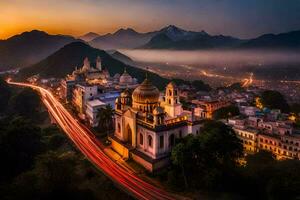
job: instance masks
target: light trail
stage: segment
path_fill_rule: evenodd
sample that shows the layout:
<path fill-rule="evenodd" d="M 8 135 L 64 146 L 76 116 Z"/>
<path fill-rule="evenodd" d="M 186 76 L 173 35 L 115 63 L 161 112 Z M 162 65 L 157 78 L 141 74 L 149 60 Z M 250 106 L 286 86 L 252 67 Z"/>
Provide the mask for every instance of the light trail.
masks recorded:
<path fill-rule="evenodd" d="M 149 200 L 167 200 L 178 199 L 178 198 L 160 188 L 158 188 L 144 181 L 137 176 L 133 173 L 126 170 L 110 159 L 103 151 L 100 146 L 99 142 L 87 128 L 77 122 L 77 121 L 49 91 L 43 88 L 38 86 L 25 83 L 18 82 L 14 82 L 9 79 L 6 81 L 10 84 L 19 86 L 24 87 L 29 87 L 39 91 L 43 102 L 51 114 L 59 125 L 73 142 L 76 146 L 93 164 L 105 174 L 115 183 L 123 189 L 134 197 L 138 199 Z"/>

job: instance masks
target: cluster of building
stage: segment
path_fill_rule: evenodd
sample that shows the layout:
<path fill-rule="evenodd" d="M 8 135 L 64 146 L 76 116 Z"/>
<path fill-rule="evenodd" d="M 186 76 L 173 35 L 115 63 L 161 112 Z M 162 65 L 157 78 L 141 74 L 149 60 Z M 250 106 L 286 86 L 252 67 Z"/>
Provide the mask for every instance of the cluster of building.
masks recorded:
<path fill-rule="evenodd" d="M 215 110 L 235 104 L 240 110 L 240 115 L 226 120 L 225 123 L 231 126 L 243 143 L 245 153 L 253 153 L 263 149 L 273 152 L 278 159 L 300 159 L 300 135 L 294 130 L 292 121 L 284 114 L 277 110 L 260 109 L 255 106 L 251 106 L 255 100 L 258 90 L 251 88 L 243 92 L 234 90 L 222 89 L 206 92 L 195 91 L 187 85 L 178 86 L 171 81 L 161 93 L 147 78 L 139 85 L 136 79 L 130 76 L 125 69 L 122 75 L 117 74 L 111 77 L 107 69 L 103 68 L 100 57 L 96 58 L 95 66 L 91 66 L 89 59 L 85 58 L 83 66 L 74 70 L 72 74 L 67 76 L 61 83 L 63 98 L 74 105 L 82 118 L 86 119 L 93 127 L 98 125 L 97 117 L 100 109 L 109 104 L 115 110 L 113 120 L 115 129 L 109 138 L 112 148 L 124 158 L 131 158 L 152 172 L 169 164 L 170 153 L 175 143 L 176 138 L 182 138 L 189 134 L 200 134 L 203 119 L 211 119 Z M 183 106 L 182 101 L 189 106 Z"/>
<path fill-rule="evenodd" d="M 112 78 L 107 69 L 103 67 L 100 57 L 98 56 L 95 63 L 95 66 L 91 66 L 90 62 L 87 57 L 84 60 L 83 65 L 80 69 L 76 67 L 72 74 L 67 76 L 61 83 L 61 92 L 62 98 L 68 102 L 72 103 L 79 113 L 80 117 L 89 120 L 90 125 L 94 127 L 98 125 L 97 116 L 99 110 L 109 104 L 114 108 L 114 103 L 115 99 L 119 96 L 121 91 L 126 88 L 134 88 L 138 86 L 137 79 L 133 78 L 127 73 L 126 68 L 122 75 L 116 73 Z"/>
<path fill-rule="evenodd" d="M 280 110 L 275 110 L 263 109 L 262 111 L 254 107 L 249 106 L 248 108 L 243 108 L 244 112 L 242 111 L 243 117 L 239 116 L 234 118 L 228 119 L 228 125 L 232 126 L 238 137 L 243 143 L 245 153 L 254 153 L 260 150 L 264 150 L 271 151 L 275 155 L 277 159 L 300 159 L 300 136 L 297 130 L 293 129 L 293 122 L 289 119 L 287 115 L 280 112 Z"/>

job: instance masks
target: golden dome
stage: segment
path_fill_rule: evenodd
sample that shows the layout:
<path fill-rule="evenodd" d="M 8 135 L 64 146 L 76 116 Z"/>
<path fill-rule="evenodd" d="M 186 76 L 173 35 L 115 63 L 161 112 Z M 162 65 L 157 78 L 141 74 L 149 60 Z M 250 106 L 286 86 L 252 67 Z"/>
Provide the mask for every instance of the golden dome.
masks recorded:
<path fill-rule="evenodd" d="M 147 78 L 133 91 L 132 98 L 134 103 L 143 104 L 151 104 L 158 103 L 159 99 L 159 91 Z"/>

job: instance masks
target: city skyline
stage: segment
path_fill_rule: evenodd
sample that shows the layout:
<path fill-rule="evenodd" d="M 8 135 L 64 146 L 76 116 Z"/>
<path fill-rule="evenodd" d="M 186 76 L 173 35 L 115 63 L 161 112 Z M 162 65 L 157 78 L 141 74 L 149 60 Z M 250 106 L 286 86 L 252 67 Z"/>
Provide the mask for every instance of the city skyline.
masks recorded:
<path fill-rule="evenodd" d="M 278 0 L 272 1 L 251 1 L 245 0 L 237 2 L 232 0 L 198 1 L 193 0 L 183 1 L 177 0 L 173 1 L 165 0 L 143 1 L 129 0 L 123 1 L 117 0 L 113 1 L 79 0 L 72 1 L 68 0 L 56 1 L 58 0 L 49 0 L 38 2 L 31 0 L 11 0 L 13 1 L 0 2 L 0 18 L 5 20 L 0 21 L 0 39 L 5 39 L 19 33 L 36 29 L 45 31 L 54 34 L 62 34 L 78 36 L 88 32 L 95 32 L 101 34 L 114 32 L 120 28 L 132 28 L 139 32 L 146 32 L 159 29 L 169 24 L 173 24 L 182 28 L 197 31 L 204 30 L 211 34 L 219 34 L 230 35 L 242 38 L 249 38 L 258 36 L 267 33 L 277 33 L 290 31 L 299 29 L 300 25 L 299 16 L 300 2 L 296 0 L 292 0 L 284 3 Z"/>

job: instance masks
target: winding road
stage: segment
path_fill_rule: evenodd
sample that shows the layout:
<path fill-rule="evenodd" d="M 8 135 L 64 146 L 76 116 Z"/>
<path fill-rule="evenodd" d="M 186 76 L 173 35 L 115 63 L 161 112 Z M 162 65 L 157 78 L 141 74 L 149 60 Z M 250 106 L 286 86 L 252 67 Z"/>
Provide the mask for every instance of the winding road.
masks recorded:
<path fill-rule="evenodd" d="M 45 105 L 51 114 L 59 125 L 73 142 L 76 146 L 90 161 L 105 174 L 116 184 L 132 196 L 138 199 L 149 200 L 167 200 L 178 199 L 178 198 L 160 188 L 154 186 L 144 181 L 132 172 L 127 171 L 112 160 L 106 155 L 100 147 L 99 141 L 97 140 L 91 132 L 78 123 L 78 122 L 63 106 L 53 95 L 51 92 L 41 87 L 27 83 L 15 82 L 10 79 L 6 81 L 10 84 L 19 86 L 24 87 L 29 87 L 36 90 L 40 92 L 42 100 Z"/>

